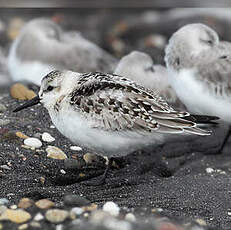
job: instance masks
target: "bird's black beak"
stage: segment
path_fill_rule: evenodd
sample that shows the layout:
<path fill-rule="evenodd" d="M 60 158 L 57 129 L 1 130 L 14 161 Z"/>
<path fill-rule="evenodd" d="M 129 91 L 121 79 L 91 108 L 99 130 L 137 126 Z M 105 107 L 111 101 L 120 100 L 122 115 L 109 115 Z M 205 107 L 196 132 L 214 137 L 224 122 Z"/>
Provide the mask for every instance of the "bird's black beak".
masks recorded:
<path fill-rule="evenodd" d="M 28 101 L 22 105 L 13 110 L 13 112 L 17 112 L 29 107 L 30 107 L 39 103 L 40 101 L 40 100 L 39 96 L 37 96 L 32 99 Z"/>

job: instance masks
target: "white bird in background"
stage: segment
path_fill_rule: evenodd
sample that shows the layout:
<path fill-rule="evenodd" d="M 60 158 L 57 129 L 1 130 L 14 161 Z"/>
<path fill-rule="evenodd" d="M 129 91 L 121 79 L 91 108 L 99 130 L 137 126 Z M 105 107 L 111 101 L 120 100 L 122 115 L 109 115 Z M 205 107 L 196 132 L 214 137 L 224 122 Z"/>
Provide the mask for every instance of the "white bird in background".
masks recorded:
<path fill-rule="evenodd" d="M 154 65 L 152 58 L 148 54 L 138 51 L 133 51 L 122 58 L 119 62 L 114 72 L 114 73 L 128 78 L 142 85 L 147 88 L 159 93 L 167 102 L 175 108 L 181 109 L 185 108 L 182 102 L 178 98 L 176 94 L 170 85 L 168 81 L 169 76 L 166 67 L 159 65 Z"/>
<path fill-rule="evenodd" d="M 8 69 L 14 81 L 19 81 L 24 80 L 32 82 L 38 85 L 40 85 L 43 76 L 55 69 L 68 69 L 81 72 L 100 71 L 113 72 L 117 63 L 116 59 L 105 51 L 90 41 L 86 39 L 76 32 L 65 32 L 54 22 L 48 19 L 40 18 L 32 20 L 26 24 L 20 32 L 19 36 L 15 39 L 10 49 L 8 60 Z"/>
<path fill-rule="evenodd" d="M 0 87 L 2 86 L 6 86 L 11 84 L 12 80 L 8 71 L 7 64 L 7 58 L 3 49 L 1 47 L 0 50 Z"/>
<path fill-rule="evenodd" d="M 231 44 L 228 42 L 220 42 L 217 33 L 206 25 L 200 24 L 190 24 L 181 28 L 173 34 L 166 49 L 165 59 L 167 67 L 170 72 L 171 79 L 170 83 L 176 92 L 181 101 L 185 104 L 188 110 L 193 113 L 206 114 L 220 117 L 225 122 L 231 123 Z"/>

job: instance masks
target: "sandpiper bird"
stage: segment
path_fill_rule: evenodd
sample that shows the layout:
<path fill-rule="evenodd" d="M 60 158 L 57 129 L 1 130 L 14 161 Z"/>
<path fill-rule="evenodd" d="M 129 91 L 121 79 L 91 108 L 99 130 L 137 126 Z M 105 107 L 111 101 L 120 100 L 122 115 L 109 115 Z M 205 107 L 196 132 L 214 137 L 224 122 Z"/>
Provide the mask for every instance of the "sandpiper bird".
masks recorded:
<path fill-rule="evenodd" d="M 184 133 L 195 134 L 205 136 L 210 135 L 209 131 L 198 128 L 196 123 L 190 120 L 195 120 L 195 117 L 191 117 L 189 113 L 176 111 L 172 108 L 157 94 L 124 77 L 113 74 L 106 74 L 97 72 L 93 73 L 80 73 L 69 71 L 52 71 L 43 78 L 38 96 L 13 111 L 16 112 L 40 102 L 48 111 L 52 121 L 59 131 L 73 142 L 75 142 L 109 157 L 109 163 L 112 156 L 122 156 L 149 145 L 156 144 L 162 141 L 163 135 L 170 134 L 180 134 Z"/>
<path fill-rule="evenodd" d="M 220 42 L 217 33 L 206 25 L 200 24 L 190 24 L 183 27 L 173 34 L 166 49 L 165 59 L 171 78 L 170 84 L 174 89 L 181 100 L 186 106 L 189 112 L 211 115 L 220 117 L 224 121 L 231 123 L 231 80 L 230 76 L 231 72 L 231 44 L 227 42 Z"/>
<path fill-rule="evenodd" d="M 51 71 L 57 69 L 68 69 L 80 72 L 102 71 L 109 72 L 113 72 L 117 63 L 117 60 L 105 51 L 90 41 L 84 38 L 80 33 L 74 32 L 65 32 L 54 22 L 48 19 L 42 18 L 38 18 L 32 20 L 25 25 L 18 36 L 12 44 L 8 58 L 8 69 L 14 81 L 19 81 L 24 80 L 32 82 L 38 85 L 40 85 L 42 77 Z"/>
<path fill-rule="evenodd" d="M 122 58 L 119 62 L 116 68 L 114 73 L 128 78 L 140 84 L 145 87 L 158 92 L 161 97 L 169 103 L 172 107 L 179 109 L 185 109 L 185 107 L 181 101 L 180 101 L 175 92 L 170 85 L 168 81 L 168 72 L 165 66 L 159 65 L 154 65 L 152 58 L 147 54 L 143 52 L 137 51 L 133 51 Z"/>

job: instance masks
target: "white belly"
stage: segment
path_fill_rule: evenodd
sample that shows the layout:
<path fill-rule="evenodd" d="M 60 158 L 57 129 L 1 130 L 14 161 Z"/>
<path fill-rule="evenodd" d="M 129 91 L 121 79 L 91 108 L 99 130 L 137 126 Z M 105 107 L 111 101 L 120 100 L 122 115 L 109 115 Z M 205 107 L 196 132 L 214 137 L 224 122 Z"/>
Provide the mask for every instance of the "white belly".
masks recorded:
<path fill-rule="evenodd" d="M 223 121 L 231 122 L 231 97 L 230 100 L 224 98 L 224 99 L 213 96 L 209 91 L 209 90 L 205 85 L 194 79 L 193 74 L 195 73 L 191 70 L 183 70 L 178 74 L 174 74 L 174 73 L 170 75 L 170 83 L 176 92 L 181 101 L 185 104 L 190 113 L 195 113 L 205 115 L 209 115 L 216 116 L 220 117 Z"/>
<path fill-rule="evenodd" d="M 106 131 L 91 127 L 89 121 L 80 117 L 81 116 L 76 116 L 76 112 L 72 112 L 66 113 L 59 113 L 62 115 L 55 116 L 52 114 L 50 114 L 52 121 L 59 131 L 65 136 L 70 139 L 73 143 L 81 145 L 99 153 L 109 156 L 115 155 L 124 155 L 134 151 L 142 148 L 147 145 L 159 143 L 161 142 L 162 135 L 158 134 L 147 137 L 141 135 L 137 135 L 130 133 L 118 132 Z"/>

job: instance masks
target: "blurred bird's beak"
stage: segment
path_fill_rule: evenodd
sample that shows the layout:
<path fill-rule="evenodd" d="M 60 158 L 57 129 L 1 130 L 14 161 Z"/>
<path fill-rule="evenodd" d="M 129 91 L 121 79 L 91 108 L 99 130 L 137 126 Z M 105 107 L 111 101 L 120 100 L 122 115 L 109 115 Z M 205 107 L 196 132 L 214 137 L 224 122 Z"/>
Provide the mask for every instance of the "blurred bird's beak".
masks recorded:
<path fill-rule="evenodd" d="M 39 96 L 37 96 L 32 99 L 28 101 L 22 105 L 13 110 L 13 112 L 17 112 L 29 107 L 30 107 L 39 103 L 40 103 L 40 99 Z"/>

